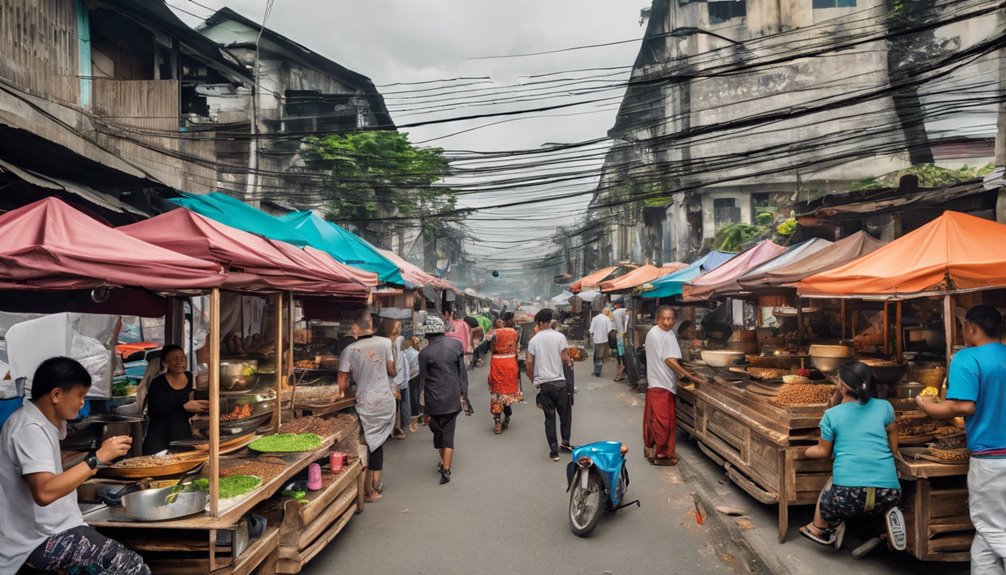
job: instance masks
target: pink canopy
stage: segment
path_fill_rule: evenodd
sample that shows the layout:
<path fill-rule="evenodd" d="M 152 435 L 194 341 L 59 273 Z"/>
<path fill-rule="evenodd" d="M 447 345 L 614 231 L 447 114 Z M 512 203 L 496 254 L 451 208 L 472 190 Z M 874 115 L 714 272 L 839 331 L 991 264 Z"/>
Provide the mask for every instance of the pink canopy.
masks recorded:
<path fill-rule="evenodd" d="M 706 300 L 715 296 L 718 290 L 735 285 L 736 280 L 754 268 L 786 251 L 786 248 L 766 240 L 732 258 L 714 270 L 698 277 L 690 283 L 683 286 L 683 299 L 687 301 Z"/>
<path fill-rule="evenodd" d="M 58 199 L 49 197 L 3 214 L 0 220 L 0 289 L 22 289 L 53 290 L 86 289 L 103 286 L 127 286 L 159 291 L 168 291 L 220 287 L 228 277 L 220 264 L 187 256 L 143 241 L 106 225 L 75 209 Z"/>
<path fill-rule="evenodd" d="M 442 289 L 449 289 L 460 295 L 462 292 L 450 282 L 432 275 L 393 252 L 389 250 L 377 249 L 382 255 L 397 265 L 401 271 L 402 277 L 407 281 L 418 286 L 430 286 Z"/>
<path fill-rule="evenodd" d="M 366 287 L 346 271 L 347 267 L 332 260 L 324 261 L 293 246 L 235 229 L 185 209 L 179 208 L 150 219 L 118 228 L 121 231 L 141 240 L 194 257 L 219 262 L 233 272 L 224 287 L 253 290 L 280 290 L 365 298 L 369 292 Z"/>

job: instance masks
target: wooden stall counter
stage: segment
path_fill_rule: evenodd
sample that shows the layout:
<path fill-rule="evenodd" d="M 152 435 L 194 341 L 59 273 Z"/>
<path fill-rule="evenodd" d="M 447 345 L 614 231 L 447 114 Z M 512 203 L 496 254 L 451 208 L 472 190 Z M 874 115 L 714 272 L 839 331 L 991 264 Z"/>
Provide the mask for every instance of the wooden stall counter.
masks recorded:
<path fill-rule="evenodd" d="M 275 497 L 294 478 L 313 462 L 325 460 L 334 447 L 353 453 L 361 428 L 354 416 L 339 416 L 353 418 L 351 425 L 342 425 L 333 433 L 325 437 L 318 448 L 310 452 L 266 455 L 270 460 L 281 461 L 280 471 L 249 494 L 220 502 L 219 517 L 213 517 L 208 513 L 168 521 L 142 522 L 129 519 L 121 507 L 100 507 L 85 514 L 87 523 L 145 555 L 158 573 L 182 574 L 193 573 L 233 574 L 250 573 L 267 565 L 266 572 L 294 573 L 338 534 L 348 521 L 350 515 L 362 509 L 362 469 L 358 459 L 353 461 L 320 491 L 311 494 L 297 515 L 304 522 L 302 534 L 293 536 L 298 542 L 304 537 L 311 536 L 309 554 L 299 557 L 295 571 L 284 553 L 284 541 L 290 541 L 291 523 L 285 518 L 270 521 L 263 535 L 245 547 L 234 542 L 247 540 L 247 525 L 243 518 L 251 512 L 258 513 L 272 505 Z M 260 459 L 240 456 L 229 456 L 221 459 L 222 472 Z M 283 425 L 296 425 L 297 419 Z M 294 548 L 299 554 L 304 550 L 298 546 Z"/>
<path fill-rule="evenodd" d="M 783 408 L 769 402 L 771 395 L 762 392 L 760 384 L 748 381 L 711 381 L 679 387 L 676 401 L 678 426 L 698 440 L 700 449 L 714 461 L 725 468 L 732 481 L 757 500 L 766 504 L 778 504 L 779 541 L 784 542 L 788 528 L 788 505 L 813 505 L 831 475 L 831 460 L 811 460 L 803 454 L 807 447 L 816 443 L 819 423 L 826 408 L 824 404 Z"/>
<path fill-rule="evenodd" d="M 969 516 L 967 484 L 968 463 L 946 463 L 917 458 L 925 456 L 926 448 L 901 448 L 895 459 L 898 472 L 903 487 L 902 508 L 908 529 L 908 552 L 919 560 L 928 561 L 969 561 L 974 529 Z"/>

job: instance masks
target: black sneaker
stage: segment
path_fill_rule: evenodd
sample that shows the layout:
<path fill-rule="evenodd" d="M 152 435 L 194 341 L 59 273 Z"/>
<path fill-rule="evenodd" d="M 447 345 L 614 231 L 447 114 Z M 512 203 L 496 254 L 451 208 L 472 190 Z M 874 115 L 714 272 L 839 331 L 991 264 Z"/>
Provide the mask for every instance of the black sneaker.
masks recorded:
<path fill-rule="evenodd" d="M 451 470 L 447 469 L 441 469 L 440 474 L 441 475 L 440 482 L 441 485 L 449 483 L 451 479 Z"/>
<path fill-rule="evenodd" d="M 571 452 L 575 448 L 568 442 L 562 442 L 559 447 L 560 447 L 560 450 L 563 450 Z"/>

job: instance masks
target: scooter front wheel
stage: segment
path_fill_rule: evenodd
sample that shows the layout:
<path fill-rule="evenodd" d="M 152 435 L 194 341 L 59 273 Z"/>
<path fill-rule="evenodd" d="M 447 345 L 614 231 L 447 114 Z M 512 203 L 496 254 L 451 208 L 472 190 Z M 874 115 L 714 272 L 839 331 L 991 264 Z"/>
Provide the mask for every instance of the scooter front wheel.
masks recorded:
<path fill-rule="evenodd" d="M 603 483 L 597 472 L 591 469 L 580 469 L 573 480 L 573 485 L 570 491 L 569 514 L 570 527 L 573 533 L 580 537 L 588 537 L 596 527 L 604 511 L 604 494 Z"/>

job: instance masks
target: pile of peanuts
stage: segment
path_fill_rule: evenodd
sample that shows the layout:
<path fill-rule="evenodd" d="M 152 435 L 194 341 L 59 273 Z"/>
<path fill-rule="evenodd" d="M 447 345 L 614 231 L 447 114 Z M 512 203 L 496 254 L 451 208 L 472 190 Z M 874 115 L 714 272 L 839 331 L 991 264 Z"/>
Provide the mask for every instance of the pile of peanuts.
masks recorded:
<path fill-rule="evenodd" d="M 831 399 L 835 386 L 823 384 L 785 384 L 780 389 L 779 393 L 772 401 L 772 403 L 782 406 L 806 405 L 827 403 Z"/>
<path fill-rule="evenodd" d="M 944 461 L 951 462 L 963 462 L 969 460 L 969 450 L 965 447 L 947 448 L 939 447 L 935 445 L 930 445 L 929 450 L 932 455 Z"/>

